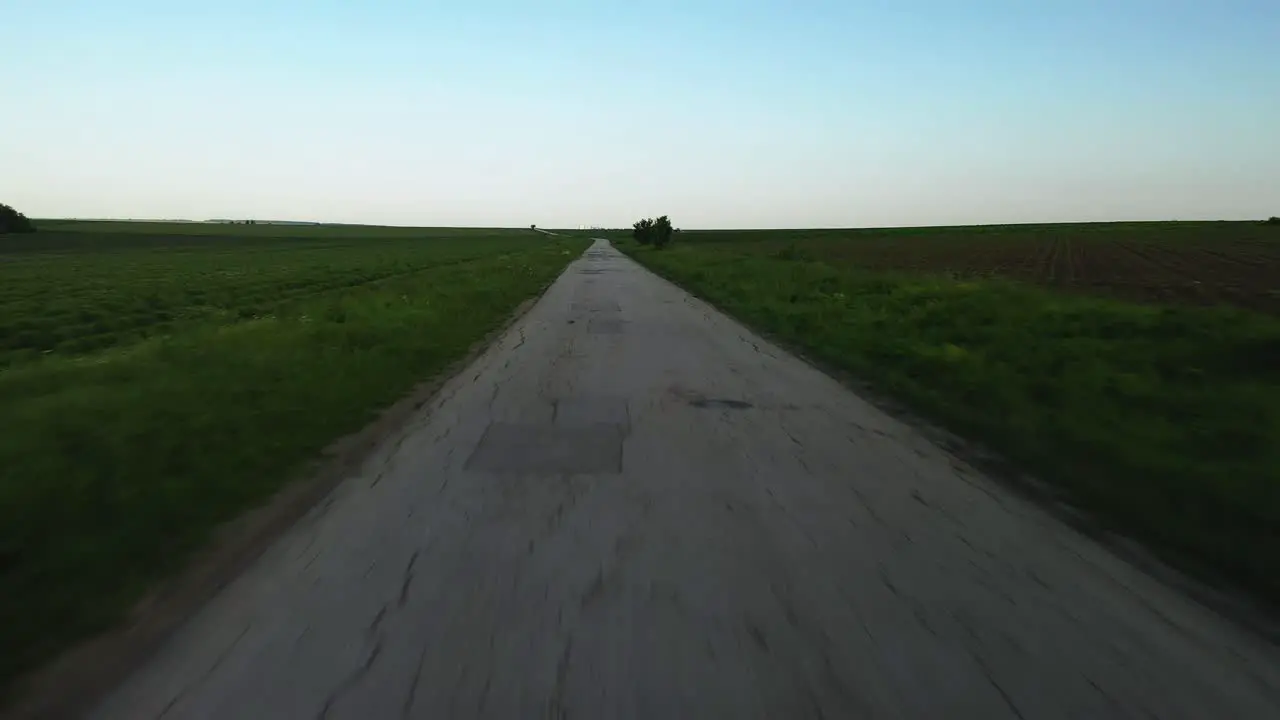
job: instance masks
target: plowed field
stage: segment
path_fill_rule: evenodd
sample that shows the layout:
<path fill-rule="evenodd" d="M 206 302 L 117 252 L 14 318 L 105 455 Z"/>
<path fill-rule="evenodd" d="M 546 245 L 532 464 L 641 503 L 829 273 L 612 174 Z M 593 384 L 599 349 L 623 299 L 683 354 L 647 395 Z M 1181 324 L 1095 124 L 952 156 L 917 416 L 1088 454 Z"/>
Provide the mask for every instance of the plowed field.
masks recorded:
<path fill-rule="evenodd" d="M 681 233 L 678 243 L 734 243 L 736 251 L 756 253 L 790 253 L 840 265 L 851 265 L 877 270 L 933 271 L 968 276 L 1002 276 L 1077 292 L 1106 295 L 1135 301 L 1236 305 L 1280 315 L 1280 227 L 1244 222 L 1185 223 L 1128 223 L 846 230 L 713 231 Z"/>

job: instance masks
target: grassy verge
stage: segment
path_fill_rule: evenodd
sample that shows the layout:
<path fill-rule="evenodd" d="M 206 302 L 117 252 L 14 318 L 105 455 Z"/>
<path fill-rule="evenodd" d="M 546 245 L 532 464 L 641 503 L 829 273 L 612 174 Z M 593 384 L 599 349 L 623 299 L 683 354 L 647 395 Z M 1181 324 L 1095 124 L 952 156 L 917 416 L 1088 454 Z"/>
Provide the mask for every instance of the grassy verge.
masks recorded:
<path fill-rule="evenodd" d="M 1001 280 L 961 281 L 941 276 L 863 271 L 785 252 L 765 255 L 734 251 L 732 244 L 684 244 L 658 252 L 623 240 L 616 245 L 653 270 L 682 285 L 744 321 L 794 344 L 819 360 L 854 373 L 956 431 L 982 441 L 1051 482 L 1110 525 L 1138 537 L 1176 561 L 1229 577 L 1274 606 L 1280 599 L 1280 327 L 1277 318 L 1228 308 L 1173 308 L 1075 296 Z"/>
<path fill-rule="evenodd" d="M 0 370 L 0 521 L 0 685 L 76 640 L 117 620 L 159 576 L 178 569 L 218 524 L 266 498 L 293 477 L 331 440 L 360 427 L 414 385 L 438 372 L 503 321 L 519 303 L 549 283 L 588 244 L 584 240 L 538 238 L 459 261 L 414 269 L 367 282 L 305 295 L 252 318 L 198 316 L 167 334 L 85 355 L 52 354 Z"/>

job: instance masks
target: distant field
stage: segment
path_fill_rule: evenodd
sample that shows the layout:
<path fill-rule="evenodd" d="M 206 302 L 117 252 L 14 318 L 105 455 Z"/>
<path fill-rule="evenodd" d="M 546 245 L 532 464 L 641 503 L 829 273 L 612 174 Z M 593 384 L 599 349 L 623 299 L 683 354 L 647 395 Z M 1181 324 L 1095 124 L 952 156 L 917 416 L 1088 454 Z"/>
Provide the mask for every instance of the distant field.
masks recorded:
<path fill-rule="evenodd" d="M 559 273 L 588 244 L 583 239 L 555 238 L 524 231 L 286 227 L 287 237 L 261 236 L 266 226 L 168 226 L 169 234 L 220 227 L 222 236 L 159 235 L 79 223 L 23 237 L 0 236 L 0 472 L 0 685 L 74 641 L 117 620 L 158 578 L 183 566 L 215 526 L 260 502 L 301 473 L 331 440 L 359 428 L 418 382 L 437 374 Z"/>
<path fill-rule="evenodd" d="M 427 236 L 438 239 L 453 237 L 470 237 L 479 232 L 491 235 L 525 236 L 529 232 L 523 229 L 429 228 L 335 224 L 283 224 L 261 223 L 253 225 L 218 223 L 139 221 L 94 221 L 49 219 L 36 221 L 40 231 L 111 234 L 116 236 L 133 235 L 158 235 L 172 238 L 188 236 L 259 237 L 290 237 L 313 238 L 337 237 L 384 238 L 420 238 Z"/>
<path fill-rule="evenodd" d="M 383 228 L 361 235 L 359 227 L 339 233 L 331 226 L 285 228 L 292 236 L 262 237 L 258 226 L 163 225 L 169 232 L 220 227 L 227 236 L 110 233 L 93 223 L 76 223 L 85 232 L 45 230 L 33 235 L 0 237 L 0 367 L 50 354 L 74 354 L 112 347 L 171 332 L 194 322 L 229 322 L 262 316 L 287 305 L 447 265 L 467 262 L 497 253 L 527 250 L 536 239 L 528 230 L 438 230 Z"/>
<path fill-rule="evenodd" d="M 1280 227 L 1254 222 L 1173 222 L 982 226 L 959 228 L 911 228 L 843 230 L 735 231 L 687 231 L 678 237 L 684 243 L 732 243 L 737 252 L 766 254 L 783 252 L 809 254 L 839 267 L 953 274 L 966 277 L 1004 277 L 1078 293 L 1101 295 L 1142 302 L 1224 303 L 1280 314 Z"/>
<path fill-rule="evenodd" d="M 959 433 L 986 443 L 1049 482 L 1110 525 L 1142 539 L 1173 560 L 1207 576 L 1226 577 L 1280 607 L 1280 382 L 1280 318 L 1274 317 L 1280 269 L 1280 228 L 1244 223 L 1132 224 L 828 231 L 682 232 L 669 249 L 658 251 L 618 239 L 617 245 L 646 265 L 748 323 L 864 380 Z"/>

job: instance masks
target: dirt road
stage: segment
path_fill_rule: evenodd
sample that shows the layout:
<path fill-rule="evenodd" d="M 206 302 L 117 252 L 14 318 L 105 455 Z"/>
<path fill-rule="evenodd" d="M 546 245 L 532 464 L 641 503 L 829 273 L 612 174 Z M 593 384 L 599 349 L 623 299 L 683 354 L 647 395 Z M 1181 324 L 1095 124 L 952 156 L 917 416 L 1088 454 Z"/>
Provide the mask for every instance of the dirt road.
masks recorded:
<path fill-rule="evenodd" d="M 496 345 L 448 385 L 408 428 L 176 634 L 162 651 L 99 707 L 94 718 L 616 718 L 1280 718 L 1280 657 L 1276 650 L 1132 568 L 925 440 L 923 436 L 598 241 Z"/>

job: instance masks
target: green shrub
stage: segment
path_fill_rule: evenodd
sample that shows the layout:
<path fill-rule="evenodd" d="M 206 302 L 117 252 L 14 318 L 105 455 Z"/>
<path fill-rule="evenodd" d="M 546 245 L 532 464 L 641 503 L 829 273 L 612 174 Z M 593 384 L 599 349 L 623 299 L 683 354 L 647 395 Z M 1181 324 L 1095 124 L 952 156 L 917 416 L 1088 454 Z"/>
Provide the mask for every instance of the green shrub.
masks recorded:
<path fill-rule="evenodd" d="M 13 233 L 29 233 L 37 231 L 34 223 L 24 215 L 12 207 L 5 204 L 0 203 L 0 234 Z"/>
<path fill-rule="evenodd" d="M 637 242 L 643 245 L 652 245 L 659 248 L 665 247 L 671 242 L 674 231 L 672 224 L 668 216 L 664 215 L 656 219 L 644 218 L 633 224 L 633 236 Z"/>

